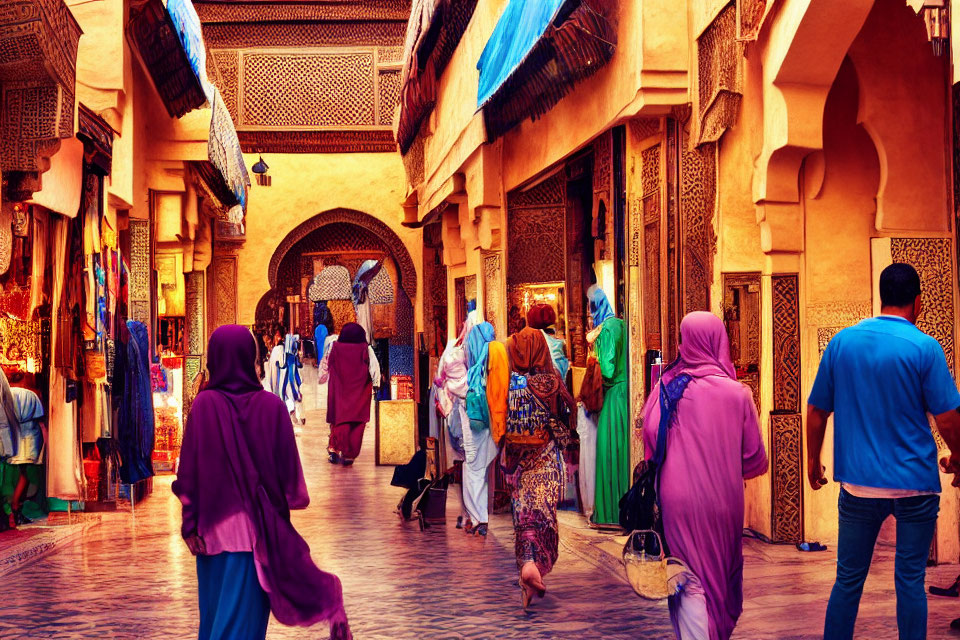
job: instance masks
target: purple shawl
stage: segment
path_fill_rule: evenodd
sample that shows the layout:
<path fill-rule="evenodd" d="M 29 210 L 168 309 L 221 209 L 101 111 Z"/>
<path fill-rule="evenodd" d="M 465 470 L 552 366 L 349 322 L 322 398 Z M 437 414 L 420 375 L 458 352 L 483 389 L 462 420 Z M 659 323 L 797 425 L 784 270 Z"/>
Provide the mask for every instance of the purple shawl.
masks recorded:
<path fill-rule="evenodd" d="M 667 438 L 666 458 L 661 470 L 659 495 L 661 502 L 665 535 L 671 552 L 686 563 L 701 581 L 705 593 L 711 640 L 724 640 L 730 637 L 742 610 L 742 531 L 744 516 L 744 478 L 752 478 L 767 472 L 767 460 L 752 394 L 748 388 L 736 381 L 725 328 L 720 318 L 706 312 L 694 312 L 685 316 L 681 323 L 680 357 L 663 376 L 658 385 L 668 384 L 682 373 L 693 378 L 677 403 Z M 656 450 L 660 415 L 659 386 L 654 386 L 643 410 L 643 433 L 647 459 Z"/>
<path fill-rule="evenodd" d="M 343 326 L 337 342 L 332 344 L 329 359 L 329 372 L 327 418 L 328 423 L 334 425 L 346 423 L 367 423 L 370 419 L 370 405 L 372 394 L 372 382 L 369 371 L 370 363 L 369 349 L 363 328 L 355 323 L 348 323 Z"/>
<path fill-rule="evenodd" d="M 317 568 L 311 559 L 309 547 L 290 522 L 290 509 L 304 509 L 310 504 L 293 429 L 284 401 L 262 388 L 257 379 L 255 367 L 257 348 L 249 329 L 234 324 L 218 328 L 211 337 L 208 352 L 209 385 L 194 399 L 184 435 L 178 476 L 172 488 L 182 503 L 182 535 L 187 538 L 194 534 L 220 540 L 230 537 L 217 529 L 226 521 L 237 522 L 236 514 L 245 514 L 253 526 L 253 550 L 260 583 L 269 597 L 272 612 L 282 624 L 306 626 L 325 620 L 332 624 L 346 621 L 339 578 Z M 207 548 L 210 555 L 220 550 Z"/>

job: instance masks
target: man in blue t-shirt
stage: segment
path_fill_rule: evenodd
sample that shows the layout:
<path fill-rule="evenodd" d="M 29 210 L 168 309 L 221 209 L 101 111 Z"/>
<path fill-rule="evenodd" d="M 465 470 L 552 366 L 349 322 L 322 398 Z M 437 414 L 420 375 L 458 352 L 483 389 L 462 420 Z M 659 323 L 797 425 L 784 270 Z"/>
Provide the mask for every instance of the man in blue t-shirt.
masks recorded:
<path fill-rule="evenodd" d="M 915 268 L 906 264 L 892 264 L 880 276 L 881 315 L 863 321 L 838 333 L 826 347 L 809 399 L 807 423 L 808 479 L 814 491 L 826 484 L 821 453 L 828 416 L 834 414 L 834 479 L 840 483 L 837 575 L 826 613 L 824 640 L 852 639 L 864 581 L 869 571 L 875 542 L 884 519 L 893 514 L 897 521 L 895 581 L 897 597 L 897 618 L 900 640 L 926 638 L 927 604 L 924 589 L 925 568 L 939 509 L 940 481 L 937 462 L 937 448 L 927 415 L 934 414 L 939 431 L 952 451 L 950 459 L 942 461 L 946 471 L 960 472 L 960 397 L 940 345 L 935 339 L 919 330 L 914 324 L 921 311 L 920 280 Z"/>

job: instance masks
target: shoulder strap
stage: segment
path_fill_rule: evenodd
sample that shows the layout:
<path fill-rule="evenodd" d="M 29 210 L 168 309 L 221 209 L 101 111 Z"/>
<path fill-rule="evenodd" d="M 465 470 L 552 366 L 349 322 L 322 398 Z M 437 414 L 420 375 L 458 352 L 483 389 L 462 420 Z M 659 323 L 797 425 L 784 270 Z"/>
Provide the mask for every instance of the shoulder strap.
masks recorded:
<path fill-rule="evenodd" d="M 681 374 L 672 379 L 669 384 L 659 383 L 660 416 L 656 450 L 654 454 L 654 461 L 658 466 L 662 466 L 666 453 L 668 431 L 679 401 L 682 397 L 688 385 L 692 381 L 692 377 L 686 374 Z"/>

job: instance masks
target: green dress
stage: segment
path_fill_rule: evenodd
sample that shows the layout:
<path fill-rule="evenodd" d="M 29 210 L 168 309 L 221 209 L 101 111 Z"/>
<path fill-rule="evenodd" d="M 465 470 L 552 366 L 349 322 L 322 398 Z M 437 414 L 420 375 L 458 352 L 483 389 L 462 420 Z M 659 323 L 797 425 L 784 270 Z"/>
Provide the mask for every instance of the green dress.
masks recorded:
<path fill-rule="evenodd" d="M 619 500 L 629 490 L 630 472 L 629 395 L 628 386 L 628 351 L 625 322 L 618 318 L 609 318 L 604 321 L 594 347 L 603 379 L 604 393 L 603 406 L 599 416 L 596 445 L 596 484 L 594 522 L 598 524 L 617 524 L 619 520 Z"/>

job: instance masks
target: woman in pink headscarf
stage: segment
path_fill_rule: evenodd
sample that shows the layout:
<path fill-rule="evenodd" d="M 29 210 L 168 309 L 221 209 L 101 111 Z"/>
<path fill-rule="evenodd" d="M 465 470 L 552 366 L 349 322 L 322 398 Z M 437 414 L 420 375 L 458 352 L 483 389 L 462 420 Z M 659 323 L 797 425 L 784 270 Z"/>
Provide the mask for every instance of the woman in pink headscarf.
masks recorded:
<path fill-rule="evenodd" d="M 742 610 L 742 529 L 744 517 L 744 479 L 765 474 L 768 465 L 751 390 L 737 381 L 723 321 L 709 312 L 693 312 L 684 317 L 680 326 L 679 358 L 669 367 L 643 407 L 645 456 L 651 460 L 656 449 L 660 417 L 660 386 L 665 385 L 669 417 L 665 457 L 661 470 L 659 491 L 666 542 L 671 555 L 683 560 L 689 569 L 686 583 L 680 594 L 670 598 L 670 614 L 677 637 L 683 640 L 726 640 L 731 636 Z"/>

